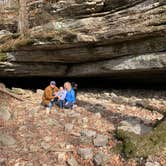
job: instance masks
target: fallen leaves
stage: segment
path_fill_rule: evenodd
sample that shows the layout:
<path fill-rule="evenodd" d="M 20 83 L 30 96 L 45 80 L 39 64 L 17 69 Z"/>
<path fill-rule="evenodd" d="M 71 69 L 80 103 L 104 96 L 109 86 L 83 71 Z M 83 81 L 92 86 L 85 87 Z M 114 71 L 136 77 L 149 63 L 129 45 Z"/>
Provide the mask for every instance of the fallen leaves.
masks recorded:
<path fill-rule="evenodd" d="M 94 155 L 101 152 L 109 157 L 109 161 L 108 165 L 117 166 L 136 166 L 136 160 L 131 160 L 125 161 L 120 154 L 112 154 L 111 150 L 116 144 L 116 140 L 113 136 L 113 133 L 118 124 L 127 117 L 136 117 L 148 123 L 152 123 L 163 116 L 156 112 L 151 112 L 146 109 L 121 103 L 121 104 L 114 103 L 109 96 L 110 96 L 111 92 L 95 91 L 87 91 L 89 92 L 81 91 L 78 95 L 78 107 L 72 110 L 59 110 L 56 106 L 57 112 L 51 112 L 51 114 L 46 114 L 45 108 L 41 107 L 40 103 L 43 91 L 38 89 L 36 93 L 28 90 L 21 90 L 21 92 L 26 92 L 19 95 L 25 101 L 20 101 L 5 93 L 0 96 L 0 108 L 7 107 L 11 114 L 11 119 L 6 122 L 0 117 L 0 131 L 6 133 L 11 134 L 16 141 L 15 145 L 9 147 L 0 145 L 0 149 L 2 153 L 0 153 L 0 159 L 3 159 L 7 165 L 23 165 L 27 166 L 36 165 L 65 165 L 67 160 L 73 157 L 80 165 L 89 166 L 94 166 L 94 162 L 93 159 L 82 159 L 77 152 L 78 148 L 91 148 Z M 95 147 L 92 140 L 84 144 L 80 142 L 81 132 L 86 129 L 95 131 L 97 135 L 107 135 L 109 139 L 107 145 L 100 147 Z M 162 96 L 162 101 L 160 98 L 153 100 L 147 97 L 151 104 L 156 106 L 158 109 L 166 107 L 166 99 Z M 156 160 L 165 165 L 165 155 L 158 156 Z M 139 94 L 134 96 L 134 92 L 131 91 L 132 96 L 136 99 L 140 98 Z M 69 127 L 66 131 L 64 126 L 70 125 Z M 160 92 L 156 92 L 156 96 L 160 96 Z M 121 91 L 120 93 L 130 93 Z"/>

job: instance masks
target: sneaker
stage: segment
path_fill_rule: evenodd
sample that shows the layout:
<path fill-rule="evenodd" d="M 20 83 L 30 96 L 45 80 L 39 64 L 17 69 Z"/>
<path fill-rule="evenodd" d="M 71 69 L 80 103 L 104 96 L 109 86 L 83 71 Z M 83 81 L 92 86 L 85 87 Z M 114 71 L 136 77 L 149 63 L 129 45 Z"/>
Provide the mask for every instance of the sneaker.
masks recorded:
<path fill-rule="evenodd" d="M 46 113 L 49 114 L 51 110 L 49 110 L 51 109 L 47 107 L 46 109 Z"/>
<path fill-rule="evenodd" d="M 54 109 L 54 112 L 57 113 L 58 112 L 57 109 Z"/>
<path fill-rule="evenodd" d="M 73 108 L 77 108 L 77 105 L 76 104 L 71 107 Z"/>

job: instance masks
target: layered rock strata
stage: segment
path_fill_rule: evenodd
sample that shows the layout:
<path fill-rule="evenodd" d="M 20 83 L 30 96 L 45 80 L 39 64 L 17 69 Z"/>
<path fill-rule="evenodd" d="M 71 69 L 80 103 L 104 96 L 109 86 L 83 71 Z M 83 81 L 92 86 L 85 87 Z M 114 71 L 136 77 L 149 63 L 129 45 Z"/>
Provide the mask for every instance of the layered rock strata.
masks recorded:
<path fill-rule="evenodd" d="M 47 0 L 29 0 L 13 1 L 7 0 L 5 1 L 0 1 L 1 14 L 0 23 L 0 61 L 0 76 L 63 76 L 81 77 L 92 76 L 103 76 L 122 75 L 127 73 L 134 76 L 137 73 L 152 73 L 157 71 L 157 74 L 165 73 L 166 69 L 166 3 L 162 0 L 127 0 L 123 1 L 119 0 L 70 0 L 66 1 L 60 0 L 55 1 Z"/>

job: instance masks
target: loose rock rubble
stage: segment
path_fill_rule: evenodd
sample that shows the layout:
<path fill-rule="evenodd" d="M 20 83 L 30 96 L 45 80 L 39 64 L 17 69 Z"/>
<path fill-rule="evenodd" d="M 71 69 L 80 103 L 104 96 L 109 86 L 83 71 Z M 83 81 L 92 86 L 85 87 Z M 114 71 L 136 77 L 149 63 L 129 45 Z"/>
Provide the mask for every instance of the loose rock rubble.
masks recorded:
<path fill-rule="evenodd" d="M 84 159 L 92 159 L 93 157 L 93 152 L 91 148 L 81 148 L 78 150 L 78 154 L 80 154 L 80 156 Z"/>
<path fill-rule="evenodd" d="M 108 156 L 104 154 L 99 152 L 100 153 L 97 153 L 94 157 L 94 161 L 95 165 L 99 166 L 106 165 L 108 161 Z"/>
<path fill-rule="evenodd" d="M 97 136 L 94 140 L 94 145 L 98 147 L 102 146 L 106 146 L 108 142 L 108 137 L 103 135 L 97 135 Z"/>
<path fill-rule="evenodd" d="M 71 157 L 71 158 L 67 160 L 67 164 L 70 166 L 79 166 L 79 165 L 74 157 Z"/>
<path fill-rule="evenodd" d="M 71 110 L 61 110 L 56 107 L 52 110 L 50 114 L 47 114 L 45 108 L 40 105 L 41 99 L 43 91 L 38 89 L 36 93 L 29 90 L 21 90 L 22 93 L 16 94 L 25 101 L 19 101 L 5 94 L 0 95 L 0 163 L 8 165 L 17 165 L 34 166 L 38 165 L 47 166 L 57 165 L 59 166 L 64 165 L 75 166 L 80 165 L 91 166 L 95 165 L 114 166 L 135 166 L 139 163 L 143 163 L 147 166 L 151 166 L 166 165 L 166 157 L 164 152 L 150 156 L 145 162 L 140 158 L 127 159 L 114 150 L 119 141 L 114 135 L 117 128 L 132 132 L 141 135 L 150 132 L 154 123 L 163 117 L 159 112 L 151 112 L 144 108 L 129 104 L 125 102 L 115 103 L 112 99 L 112 93 L 116 93 L 116 96 L 121 96 L 125 95 L 129 102 L 133 97 L 137 100 L 148 99 L 151 104 L 156 104 L 156 107 L 160 108 L 164 106 L 166 107 L 166 91 L 148 91 L 112 90 L 100 90 L 92 90 L 80 91 L 78 94 L 77 103 L 77 107 Z M 156 98 L 155 96 L 161 96 Z"/>

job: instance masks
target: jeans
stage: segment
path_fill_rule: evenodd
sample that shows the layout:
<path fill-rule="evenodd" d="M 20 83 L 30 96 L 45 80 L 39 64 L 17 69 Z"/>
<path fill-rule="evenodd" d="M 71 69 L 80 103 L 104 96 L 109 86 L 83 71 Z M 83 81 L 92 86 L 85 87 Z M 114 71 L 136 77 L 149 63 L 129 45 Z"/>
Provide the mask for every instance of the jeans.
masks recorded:
<path fill-rule="evenodd" d="M 52 107 L 55 103 L 56 105 L 58 101 L 57 100 L 57 99 L 55 99 L 49 103 L 48 106 L 49 109 L 52 109 Z"/>
<path fill-rule="evenodd" d="M 61 109 L 64 107 L 64 100 L 59 100 L 59 105 Z"/>

